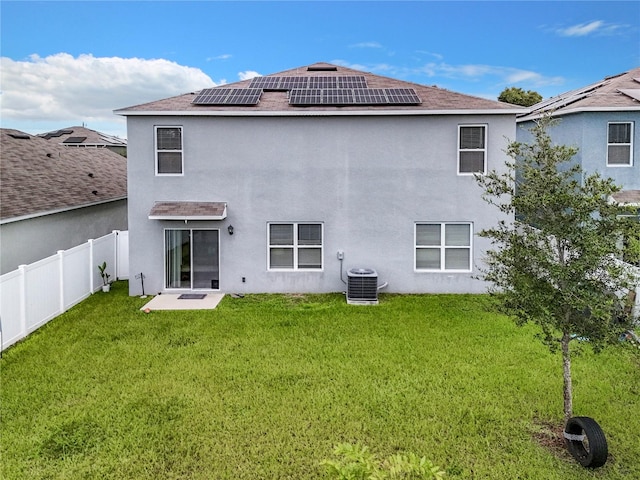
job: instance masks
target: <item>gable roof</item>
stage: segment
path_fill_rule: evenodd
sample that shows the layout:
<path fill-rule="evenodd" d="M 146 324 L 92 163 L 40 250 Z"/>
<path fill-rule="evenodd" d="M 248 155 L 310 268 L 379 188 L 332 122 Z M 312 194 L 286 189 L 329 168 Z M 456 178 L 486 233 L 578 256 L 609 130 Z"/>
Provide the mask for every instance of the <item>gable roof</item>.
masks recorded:
<path fill-rule="evenodd" d="M 2 151 L 2 161 L 0 167 L 0 219 L 4 223 L 27 217 L 41 215 L 123 199 L 127 198 L 127 173 L 126 158 L 107 149 L 84 149 L 68 148 L 14 129 L 0 129 L 0 143 Z"/>
<path fill-rule="evenodd" d="M 86 146 L 94 146 L 127 147 L 127 141 L 118 137 L 106 134 L 80 126 L 75 126 L 40 134 L 37 136 L 56 143 L 72 146 L 77 146 L 80 144 Z"/>
<path fill-rule="evenodd" d="M 544 114 L 550 112 L 555 116 L 587 111 L 627 111 L 640 110 L 640 66 L 622 74 L 611 76 L 588 86 L 573 90 L 540 102 L 530 107 L 530 113 L 518 119 L 518 121 L 525 121 L 540 117 Z"/>
<path fill-rule="evenodd" d="M 351 76 L 364 77 L 367 89 L 413 89 L 420 100 L 420 104 L 401 104 L 367 105 L 360 104 L 332 105 L 310 105 L 304 106 L 290 104 L 289 97 L 291 89 L 274 91 L 268 88 L 260 89 L 258 103 L 251 105 L 202 105 L 192 103 L 200 92 L 193 92 L 178 96 L 116 110 L 116 114 L 128 116 L 141 115 L 243 115 L 251 116 L 266 115 L 284 115 L 395 114 L 471 113 L 476 112 L 516 114 L 529 111 L 518 106 L 454 92 L 436 87 L 432 87 L 399 80 L 326 63 L 317 63 L 312 65 L 295 68 L 270 75 L 267 77 L 342 77 Z M 232 88 L 249 88 L 253 79 L 212 88 L 216 91 Z"/>

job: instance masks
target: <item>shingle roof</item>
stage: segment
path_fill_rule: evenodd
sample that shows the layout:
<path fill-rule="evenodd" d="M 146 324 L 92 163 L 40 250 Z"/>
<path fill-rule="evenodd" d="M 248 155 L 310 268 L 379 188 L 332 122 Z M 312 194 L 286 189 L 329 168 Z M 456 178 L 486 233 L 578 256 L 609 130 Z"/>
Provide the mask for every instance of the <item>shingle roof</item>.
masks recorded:
<path fill-rule="evenodd" d="M 75 126 L 40 134 L 37 136 L 56 143 L 77 145 L 79 143 L 87 145 L 106 146 L 127 146 L 127 141 L 118 137 L 106 134 L 80 126 Z"/>
<path fill-rule="evenodd" d="M 126 158 L 107 149 L 70 149 L 39 137 L 10 129 L 0 129 L 1 160 L 0 165 L 0 216 L 2 220 L 51 212 L 126 198 L 127 194 L 127 173 Z"/>
<path fill-rule="evenodd" d="M 213 219 L 217 220 L 226 218 L 226 211 L 227 205 L 223 202 L 195 202 L 173 201 L 166 201 L 164 202 L 155 202 L 149 214 L 150 219 L 209 219 Z"/>
<path fill-rule="evenodd" d="M 619 111 L 640 110 L 640 66 L 627 72 L 606 78 L 600 81 L 582 88 L 570 91 L 543 101 L 532 106 L 529 114 L 518 119 L 520 121 L 525 121 L 538 117 L 547 112 L 553 112 L 553 116 L 584 111 L 609 111 L 614 110 Z"/>
<path fill-rule="evenodd" d="M 640 206 L 640 190 L 623 190 L 613 194 L 612 197 L 617 203 L 624 205 L 636 205 Z"/>
<path fill-rule="evenodd" d="M 289 114 L 316 112 L 335 112 L 406 111 L 427 112 L 460 111 L 489 111 L 515 114 L 525 112 L 523 108 L 509 104 L 454 92 L 436 87 L 432 87 L 381 76 L 344 67 L 322 63 L 317 63 L 312 65 L 300 67 L 280 72 L 269 76 L 298 76 L 302 77 L 333 76 L 365 76 L 368 88 L 413 88 L 422 101 L 421 105 L 367 105 L 329 106 L 324 105 L 304 106 L 290 105 L 285 91 L 263 91 L 258 104 L 253 106 L 203 105 L 196 105 L 192 103 L 199 92 L 193 92 L 178 96 L 116 110 L 115 114 L 126 115 L 158 114 L 175 112 L 187 115 L 196 115 L 201 114 L 210 115 L 223 114 L 230 111 L 243 113 L 247 115 L 281 112 Z M 248 88 L 252 80 L 245 80 L 215 88 Z"/>

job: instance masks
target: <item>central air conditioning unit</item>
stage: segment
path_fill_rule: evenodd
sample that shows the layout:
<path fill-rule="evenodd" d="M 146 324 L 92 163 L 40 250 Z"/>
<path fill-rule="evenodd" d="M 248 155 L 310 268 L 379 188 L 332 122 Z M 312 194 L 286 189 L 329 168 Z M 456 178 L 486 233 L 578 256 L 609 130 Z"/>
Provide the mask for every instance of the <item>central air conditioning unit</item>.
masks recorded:
<path fill-rule="evenodd" d="M 352 268 L 347 273 L 348 278 L 347 287 L 347 304 L 372 305 L 378 304 L 378 276 L 375 270 L 367 268 Z"/>

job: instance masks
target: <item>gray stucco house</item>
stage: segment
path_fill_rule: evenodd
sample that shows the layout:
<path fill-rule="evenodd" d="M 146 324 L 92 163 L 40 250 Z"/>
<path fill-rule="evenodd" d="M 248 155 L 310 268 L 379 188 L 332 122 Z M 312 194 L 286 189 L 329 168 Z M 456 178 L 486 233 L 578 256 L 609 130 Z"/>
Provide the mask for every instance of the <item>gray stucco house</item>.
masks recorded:
<path fill-rule="evenodd" d="M 549 133 L 556 144 L 575 146 L 579 149 L 574 161 L 580 163 L 584 172 L 591 173 L 599 172 L 602 176 L 612 178 L 614 182 L 622 188 L 615 198 L 621 203 L 640 205 L 640 133 L 637 128 L 640 121 L 640 67 L 624 73 L 612 76 L 590 85 L 556 96 L 532 106 L 528 114 L 518 117 L 517 141 L 528 142 L 531 137 L 530 129 L 534 121 L 543 115 L 549 114 L 558 119 L 558 123 L 549 129 Z"/>
<path fill-rule="evenodd" d="M 373 275 L 376 284 L 386 284 L 387 292 L 482 292 L 487 287 L 475 277 L 488 244 L 475 233 L 500 221 L 499 211 L 483 202 L 473 174 L 504 169 L 506 138 L 515 139 L 517 114 L 525 111 L 515 106 L 324 63 L 319 63 L 115 111 L 127 117 L 130 271 L 144 273 L 146 292 L 220 291 L 241 293 L 260 292 L 343 292 L 349 274 Z M 140 295 L 140 284 L 130 282 L 130 295 Z"/>
<path fill-rule="evenodd" d="M 85 149 L 69 148 L 36 136 L 12 129 L 0 129 L 1 160 L 0 171 L 0 274 L 17 269 L 19 265 L 32 263 L 52 255 L 58 251 L 68 249 L 117 230 L 127 230 L 127 169 L 124 157 L 105 148 L 97 149 Z"/>

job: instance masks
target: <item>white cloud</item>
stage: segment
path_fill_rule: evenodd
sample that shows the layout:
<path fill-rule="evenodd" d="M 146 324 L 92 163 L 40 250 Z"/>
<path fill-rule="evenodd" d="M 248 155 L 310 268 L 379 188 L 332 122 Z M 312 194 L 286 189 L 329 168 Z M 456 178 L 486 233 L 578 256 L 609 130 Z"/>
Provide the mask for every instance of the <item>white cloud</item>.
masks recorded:
<path fill-rule="evenodd" d="M 113 130 L 104 132 L 122 135 L 124 119 L 113 114 L 113 110 L 217 85 L 213 80 L 199 69 L 180 65 L 163 59 L 151 59 L 108 57 L 95 57 L 89 54 L 76 57 L 63 52 L 43 58 L 35 54 L 24 60 L 18 61 L 5 57 L 0 58 L 2 92 L 0 97 L 3 126 L 45 125 L 56 124 L 58 128 L 81 123 L 107 125 L 114 124 Z"/>
<path fill-rule="evenodd" d="M 567 37 L 580 37 L 590 35 L 612 35 L 624 32 L 628 27 L 628 25 L 618 24 L 608 24 L 601 20 L 596 20 L 586 23 L 578 24 L 567 27 L 559 28 L 555 30 L 557 34 Z"/>
<path fill-rule="evenodd" d="M 442 63 L 429 63 L 422 66 L 419 71 L 429 77 L 441 77 L 449 79 L 463 80 L 473 82 L 491 79 L 493 83 L 500 85 L 509 86 L 516 84 L 525 84 L 529 87 L 539 87 L 553 85 L 559 85 L 563 83 L 564 79 L 558 76 L 552 77 L 543 75 L 533 71 L 509 67 L 475 64 L 452 65 L 440 62 Z"/>
<path fill-rule="evenodd" d="M 564 28 L 558 29 L 557 31 L 560 35 L 573 37 L 574 36 L 583 36 L 588 35 L 595 32 L 603 26 L 604 22 L 599 20 L 587 23 L 579 24 Z"/>
<path fill-rule="evenodd" d="M 245 72 L 240 72 L 239 71 L 238 76 L 240 80 L 246 80 L 261 76 L 263 76 L 259 73 L 254 71 L 243 71 Z"/>

